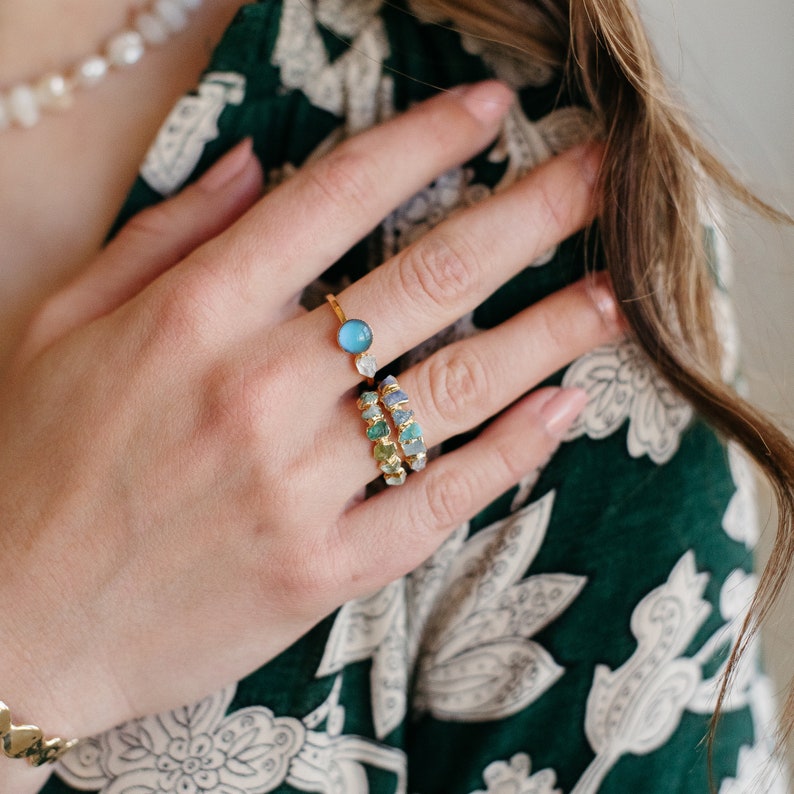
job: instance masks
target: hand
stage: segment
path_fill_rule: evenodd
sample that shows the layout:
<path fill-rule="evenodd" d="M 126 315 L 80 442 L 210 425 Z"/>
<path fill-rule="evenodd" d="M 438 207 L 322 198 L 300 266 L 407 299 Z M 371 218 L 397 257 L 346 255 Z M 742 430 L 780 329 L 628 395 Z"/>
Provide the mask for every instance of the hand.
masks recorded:
<path fill-rule="evenodd" d="M 244 212 L 259 190 L 259 171 L 244 144 L 195 187 L 134 219 L 75 283 L 53 297 L 38 313 L 0 394 L 0 509 L 4 518 L 0 668 L 6 676 L 2 698 L 50 733 L 66 736 L 97 732 L 132 717 L 194 701 L 270 660 L 339 604 L 385 585 L 426 559 L 451 530 L 547 459 L 583 404 L 583 394 L 547 389 L 521 396 L 570 360 L 619 334 L 621 325 L 606 283 L 596 278 L 560 291 L 487 333 L 451 345 L 399 375 L 430 446 L 478 425 L 518 400 L 473 441 L 433 461 L 404 484 L 361 502 L 356 495 L 379 474 L 353 395 L 360 377 L 335 341 L 339 322 L 327 305 L 308 313 L 298 307 L 300 291 L 401 202 L 441 172 L 471 156 L 491 140 L 510 99 L 505 89 L 493 83 L 438 97 L 340 146 Z M 517 185 L 457 215 L 337 297 L 348 316 L 367 319 L 375 331 L 374 351 L 381 367 L 470 310 L 535 257 L 579 228 L 594 214 L 594 184 L 600 151 L 577 149 L 537 169 Z M 236 180 L 219 185 L 236 168 Z"/>

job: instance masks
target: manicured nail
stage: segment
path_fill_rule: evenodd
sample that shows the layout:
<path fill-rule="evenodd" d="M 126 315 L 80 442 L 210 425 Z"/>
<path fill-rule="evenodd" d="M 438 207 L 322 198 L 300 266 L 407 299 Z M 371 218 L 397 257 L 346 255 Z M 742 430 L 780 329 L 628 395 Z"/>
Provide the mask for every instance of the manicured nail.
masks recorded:
<path fill-rule="evenodd" d="M 587 286 L 589 296 L 594 303 L 605 324 L 611 328 L 619 328 L 625 324 L 619 310 L 617 302 L 611 286 L 611 279 L 607 273 L 601 272 L 593 275 Z"/>
<path fill-rule="evenodd" d="M 561 439 L 587 404 L 589 397 L 588 393 L 582 389 L 576 388 L 561 388 L 556 390 L 540 409 L 540 414 L 548 433 L 554 438 Z"/>
<path fill-rule="evenodd" d="M 604 147 L 602 143 L 592 141 L 576 147 L 572 150 L 578 160 L 581 171 L 584 178 L 589 185 L 594 187 L 597 183 L 602 166 L 604 151 Z"/>
<path fill-rule="evenodd" d="M 461 86 L 451 91 L 460 97 L 462 103 L 473 116 L 482 122 L 490 124 L 502 118 L 507 112 L 514 100 L 514 95 L 510 88 L 503 83 L 495 80 L 489 80 L 469 85 Z"/>
<path fill-rule="evenodd" d="M 251 138 L 246 138 L 224 155 L 203 174 L 197 183 L 200 187 L 209 192 L 215 192 L 221 190 L 239 175 L 250 161 L 252 157 L 252 142 Z"/>

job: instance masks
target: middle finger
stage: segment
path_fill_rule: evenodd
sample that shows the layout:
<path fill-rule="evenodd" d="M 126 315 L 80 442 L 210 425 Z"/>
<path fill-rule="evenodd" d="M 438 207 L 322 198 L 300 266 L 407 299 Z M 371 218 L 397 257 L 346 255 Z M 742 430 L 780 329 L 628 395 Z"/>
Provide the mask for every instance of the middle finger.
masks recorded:
<path fill-rule="evenodd" d="M 510 188 L 473 207 L 452 216 L 392 260 L 345 289 L 337 298 L 348 318 L 364 318 L 372 328 L 374 340 L 370 351 L 382 367 L 472 310 L 531 261 L 584 226 L 596 213 L 595 181 L 602 151 L 598 145 L 575 148 L 545 163 Z M 328 306 L 321 307 L 304 319 L 307 346 L 312 345 L 321 357 L 328 356 L 328 347 L 316 344 L 319 338 L 335 339 L 329 331 L 337 321 Z M 353 385 L 358 378 L 353 367 L 339 367 L 337 385 L 341 391 Z"/>

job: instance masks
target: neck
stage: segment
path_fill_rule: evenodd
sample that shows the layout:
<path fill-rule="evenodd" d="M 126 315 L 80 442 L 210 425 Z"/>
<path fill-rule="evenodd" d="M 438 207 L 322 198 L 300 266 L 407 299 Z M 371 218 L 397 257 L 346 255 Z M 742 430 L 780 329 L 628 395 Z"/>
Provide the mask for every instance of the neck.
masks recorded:
<path fill-rule="evenodd" d="M 136 0 L 14 0 L 4 0 L 0 4 L 0 87 L 32 79 L 50 71 L 61 71 L 86 55 L 100 50 L 108 37 L 128 23 L 131 9 L 142 5 Z"/>

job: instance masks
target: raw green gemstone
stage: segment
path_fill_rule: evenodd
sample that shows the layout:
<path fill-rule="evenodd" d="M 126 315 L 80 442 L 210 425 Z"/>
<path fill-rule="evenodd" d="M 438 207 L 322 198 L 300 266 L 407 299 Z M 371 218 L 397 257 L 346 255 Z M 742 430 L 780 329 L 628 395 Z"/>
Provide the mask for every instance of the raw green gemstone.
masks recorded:
<path fill-rule="evenodd" d="M 381 461 L 386 461 L 390 458 L 395 455 L 397 451 L 395 443 L 390 441 L 389 442 L 379 441 L 375 444 L 373 453 L 376 460 Z"/>
<path fill-rule="evenodd" d="M 418 423 L 413 422 L 402 430 L 399 435 L 399 441 L 404 442 L 414 440 L 420 438 L 422 435 L 422 430 Z"/>
<path fill-rule="evenodd" d="M 397 462 L 393 463 L 384 462 L 380 464 L 381 471 L 385 474 L 394 474 L 398 473 L 402 468 L 402 463 L 398 457 Z"/>
<path fill-rule="evenodd" d="M 368 407 L 377 403 L 379 398 L 377 392 L 368 391 L 364 391 L 360 396 L 357 403 L 359 408 L 363 410 Z"/>
<path fill-rule="evenodd" d="M 390 430 L 389 426 L 385 421 L 381 420 L 376 422 L 366 429 L 367 436 L 370 440 L 374 440 L 385 437 L 389 434 Z"/>

